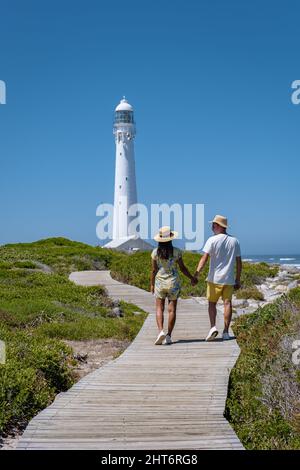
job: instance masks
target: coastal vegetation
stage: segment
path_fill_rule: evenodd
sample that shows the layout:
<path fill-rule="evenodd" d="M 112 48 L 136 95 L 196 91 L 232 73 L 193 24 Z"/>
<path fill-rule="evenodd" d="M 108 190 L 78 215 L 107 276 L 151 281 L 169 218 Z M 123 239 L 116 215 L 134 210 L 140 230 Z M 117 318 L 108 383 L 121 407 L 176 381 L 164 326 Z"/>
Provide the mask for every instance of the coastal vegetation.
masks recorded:
<path fill-rule="evenodd" d="M 253 313 L 241 316 L 234 322 L 233 329 L 241 350 L 240 356 L 230 375 L 229 390 L 225 415 L 231 423 L 241 441 L 247 449 L 300 449 L 300 366 L 293 358 L 293 349 L 294 341 L 299 339 L 300 323 L 300 288 L 295 288 L 272 303 L 258 309 Z"/>
<path fill-rule="evenodd" d="M 40 410 L 49 405 L 57 393 L 67 390 L 77 380 L 73 371 L 76 365 L 71 349 L 63 340 L 88 340 L 98 338 L 111 338 L 132 340 L 140 329 L 147 315 L 137 307 L 121 302 L 123 317 L 112 318 L 110 315 L 113 305 L 102 286 L 85 287 L 76 285 L 67 278 L 71 270 L 104 269 L 111 255 L 104 250 L 80 243 L 61 238 L 55 238 L 32 243 L 0 246 L 0 339 L 6 343 L 6 364 L 0 366 L 0 434 L 5 435 L 6 432 L 21 428 Z M 134 315 L 138 311 L 142 312 L 138 315 Z"/>
<path fill-rule="evenodd" d="M 111 276 L 120 281 L 137 286 L 146 290 L 150 290 L 150 272 L 151 262 L 150 257 L 148 252 L 139 252 L 129 255 L 113 256 L 110 262 Z M 258 290 L 256 285 L 260 284 L 268 277 L 275 277 L 278 273 L 278 266 L 271 266 L 264 262 L 252 264 L 245 262 L 243 265 L 242 280 L 241 278 L 242 288 L 237 294 L 238 298 L 254 298 L 262 301 L 262 295 Z M 194 296 L 204 296 L 206 292 L 206 284 L 205 280 L 208 273 L 208 266 L 200 273 L 198 285 L 192 287 L 189 279 L 179 272 L 181 280 L 183 297 Z M 193 275 L 199 262 L 201 255 L 197 253 L 189 252 L 184 252 L 183 257 L 184 263 Z"/>
<path fill-rule="evenodd" d="M 130 255 L 58 237 L 40 240 L 32 243 L 7 244 L 0 247 L 0 339 L 6 343 L 7 360 L 5 365 L 0 365 L 0 434 L 4 435 L 14 429 L 22 429 L 33 416 L 52 402 L 56 394 L 66 390 L 77 380 L 74 370 L 77 361 L 69 344 L 70 341 L 87 341 L 99 338 L 113 338 L 133 341 L 147 315 L 134 305 L 121 302 L 122 317 L 111 317 L 113 303 L 102 286 L 85 287 L 76 285 L 67 278 L 72 271 L 110 269 L 113 277 L 118 280 L 149 290 L 149 279 L 151 263 L 149 252 L 138 252 Z M 245 263 L 242 282 L 249 295 L 255 295 L 255 286 L 268 277 L 276 276 L 278 269 L 263 263 L 252 265 Z M 189 280 L 182 276 L 182 295 L 186 297 L 191 295 L 200 296 L 205 294 L 206 269 L 201 275 L 197 286 L 191 286 Z M 184 252 L 183 258 L 190 271 L 194 271 L 199 261 L 200 254 Z"/>

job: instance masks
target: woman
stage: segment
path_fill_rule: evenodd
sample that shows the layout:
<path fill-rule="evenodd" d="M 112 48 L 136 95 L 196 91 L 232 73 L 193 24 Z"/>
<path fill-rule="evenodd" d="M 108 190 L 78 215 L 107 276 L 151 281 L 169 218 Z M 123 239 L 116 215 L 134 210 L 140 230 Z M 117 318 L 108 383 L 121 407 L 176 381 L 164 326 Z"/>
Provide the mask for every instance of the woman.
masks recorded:
<path fill-rule="evenodd" d="M 177 265 L 178 264 L 181 271 L 185 275 L 190 279 L 194 286 L 196 283 L 195 279 L 184 264 L 182 258 L 182 251 L 178 248 L 172 246 L 172 240 L 176 238 L 178 234 L 176 231 L 171 231 L 169 226 L 160 227 L 159 233 L 153 239 L 158 242 L 158 247 L 153 250 L 151 254 L 152 261 L 151 284 L 151 293 L 155 295 L 156 299 L 156 319 L 159 332 L 158 336 L 155 342 L 156 345 L 167 344 L 172 344 L 171 334 L 175 324 L 176 316 L 177 301 L 181 290 L 181 285 Z M 165 301 L 167 296 L 168 300 L 168 331 L 166 335 L 163 329 Z"/>

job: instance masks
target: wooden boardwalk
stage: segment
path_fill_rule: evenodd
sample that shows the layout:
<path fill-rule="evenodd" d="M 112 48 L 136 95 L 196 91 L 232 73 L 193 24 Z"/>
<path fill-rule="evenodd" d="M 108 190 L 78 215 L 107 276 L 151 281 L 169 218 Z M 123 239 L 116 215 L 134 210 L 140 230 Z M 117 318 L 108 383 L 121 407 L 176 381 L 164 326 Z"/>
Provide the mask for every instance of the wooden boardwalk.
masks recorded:
<path fill-rule="evenodd" d="M 86 376 L 65 393 L 59 394 L 53 403 L 31 420 L 18 444 L 18 449 L 107 449 L 243 449 L 242 445 L 228 422 L 223 415 L 227 392 L 228 376 L 240 352 L 236 340 L 207 342 L 203 341 L 209 329 L 207 306 L 198 304 L 195 299 L 179 300 L 176 326 L 173 335 L 173 344 L 169 346 L 154 346 L 157 333 L 155 319 L 154 298 L 151 294 L 138 288 L 120 283 L 112 279 L 108 271 L 83 271 L 70 274 L 70 280 L 82 285 L 104 285 L 112 299 L 122 299 L 137 305 L 149 313 L 145 323 L 134 341 L 120 357 Z M 223 329 L 222 315 L 218 314 L 219 332 Z"/>

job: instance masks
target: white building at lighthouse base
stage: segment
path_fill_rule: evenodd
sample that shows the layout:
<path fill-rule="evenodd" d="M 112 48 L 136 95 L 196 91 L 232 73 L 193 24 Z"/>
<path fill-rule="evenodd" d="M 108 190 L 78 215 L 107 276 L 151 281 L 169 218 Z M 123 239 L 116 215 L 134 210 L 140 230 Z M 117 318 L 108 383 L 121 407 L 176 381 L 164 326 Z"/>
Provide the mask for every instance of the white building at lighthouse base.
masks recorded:
<path fill-rule="evenodd" d="M 121 239 L 116 239 L 112 240 L 105 245 L 104 244 L 104 248 L 117 249 L 115 250 L 131 253 L 138 251 L 148 251 L 153 250 L 154 246 L 142 239 L 136 235 L 130 235 L 132 236 L 125 237 Z"/>

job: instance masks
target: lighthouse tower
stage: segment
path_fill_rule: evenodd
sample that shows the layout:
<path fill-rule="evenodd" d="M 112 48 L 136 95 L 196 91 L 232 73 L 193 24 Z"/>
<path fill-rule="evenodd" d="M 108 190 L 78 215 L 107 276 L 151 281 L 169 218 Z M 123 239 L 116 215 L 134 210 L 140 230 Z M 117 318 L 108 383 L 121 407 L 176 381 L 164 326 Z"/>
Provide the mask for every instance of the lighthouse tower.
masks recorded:
<path fill-rule="evenodd" d="M 136 133 L 134 118 L 133 108 L 124 97 L 115 109 L 114 124 L 113 132 L 115 137 L 116 150 L 115 173 L 114 208 L 113 231 L 113 239 L 121 239 L 134 234 L 129 233 L 129 224 L 132 219 L 128 214 L 128 210 L 131 205 L 137 203 L 136 177 L 135 172 L 134 141 Z"/>
<path fill-rule="evenodd" d="M 130 223 L 132 219 L 136 219 L 136 215 L 129 215 L 129 209 L 132 205 L 137 203 L 137 196 L 135 166 L 134 146 L 134 142 L 136 131 L 133 108 L 124 97 L 115 109 L 113 131 L 115 138 L 116 149 L 115 172 L 114 203 L 113 230 L 113 240 L 104 246 L 108 248 L 114 248 L 126 251 L 141 249 L 148 250 L 153 248 L 153 246 L 144 241 L 135 233 L 130 229 Z"/>

